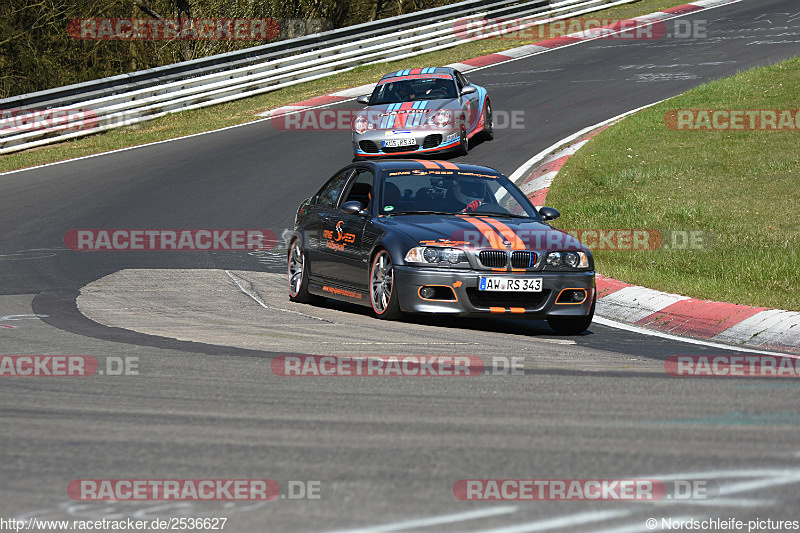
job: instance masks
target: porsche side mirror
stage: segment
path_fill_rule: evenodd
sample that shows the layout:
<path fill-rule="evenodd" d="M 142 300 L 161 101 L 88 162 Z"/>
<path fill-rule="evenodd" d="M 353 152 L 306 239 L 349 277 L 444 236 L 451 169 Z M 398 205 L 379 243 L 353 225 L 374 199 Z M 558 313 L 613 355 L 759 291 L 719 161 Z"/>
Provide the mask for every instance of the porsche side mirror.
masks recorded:
<path fill-rule="evenodd" d="M 365 105 L 367 105 L 369 101 L 370 97 L 370 95 L 363 95 L 361 96 L 360 96 L 356 99 L 357 103 Z"/>
<path fill-rule="evenodd" d="M 469 94 L 475 93 L 478 89 L 474 86 L 470 85 L 464 87 L 461 91 L 460 95 L 463 96 Z"/>
<path fill-rule="evenodd" d="M 539 213 L 545 221 L 555 220 L 560 217 L 560 212 L 554 208 L 546 207 L 542 207 L 539 211 Z"/>

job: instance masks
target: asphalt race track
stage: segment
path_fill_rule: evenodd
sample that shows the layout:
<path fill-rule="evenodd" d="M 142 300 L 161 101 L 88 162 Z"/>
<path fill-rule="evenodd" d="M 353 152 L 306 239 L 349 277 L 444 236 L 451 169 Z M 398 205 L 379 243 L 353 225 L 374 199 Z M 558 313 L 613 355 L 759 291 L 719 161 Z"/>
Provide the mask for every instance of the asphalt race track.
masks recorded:
<path fill-rule="evenodd" d="M 544 322 L 412 318 L 396 324 L 377 321 L 363 309 L 332 301 L 317 307 L 287 301 L 282 249 L 267 253 L 201 252 L 74 252 L 62 241 L 68 230 L 92 228 L 269 228 L 279 234 L 291 225 L 297 205 L 352 157 L 347 131 L 285 132 L 265 120 L 241 127 L 0 176 L 0 355 L 90 355 L 107 365 L 126 358 L 137 366 L 138 374 L 59 379 L 8 377 L 1 380 L 0 517 L 53 519 L 227 517 L 225 532 L 294 531 L 646 532 L 645 520 L 677 519 L 800 520 L 800 434 L 799 385 L 792 380 L 690 379 L 667 376 L 663 365 L 668 356 L 731 353 L 725 347 L 696 344 L 595 324 L 581 337 L 557 337 Z M 524 129 L 497 129 L 494 141 L 477 144 L 463 161 L 492 166 L 509 175 L 536 153 L 578 130 L 709 81 L 800 54 L 800 7 L 795 0 L 748 0 L 681 18 L 706 24 L 707 37 L 593 41 L 475 71 L 466 77 L 489 90 L 495 113 L 522 113 Z M 67 484 L 78 479 L 263 479 L 320 482 L 322 499 L 262 502 L 81 502 L 68 497 Z M 389 355 L 468 355 L 523 358 L 523 374 L 448 378 L 385 377 L 291 378 L 275 376 L 269 364 L 280 354 Z M 709 488 L 707 498 L 632 501 L 466 502 L 454 497 L 453 486 L 462 479 L 633 479 L 685 481 Z M 333 108 L 354 109 L 354 101 Z"/>

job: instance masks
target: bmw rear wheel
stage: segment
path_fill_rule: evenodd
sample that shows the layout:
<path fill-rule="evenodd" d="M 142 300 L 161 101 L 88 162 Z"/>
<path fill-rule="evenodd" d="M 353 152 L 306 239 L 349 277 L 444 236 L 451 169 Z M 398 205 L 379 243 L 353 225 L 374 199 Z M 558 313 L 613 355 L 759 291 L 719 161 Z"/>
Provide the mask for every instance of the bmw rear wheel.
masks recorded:
<path fill-rule="evenodd" d="M 377 318 L 392 320 L 399 318 L 401 314 L 394 285 L 393 268 L 391 257 L 389 253 L 385 250 L 381 250 L 375 255 L 370 272 L 370 294 L 371 302 L 374 313 Z"/>

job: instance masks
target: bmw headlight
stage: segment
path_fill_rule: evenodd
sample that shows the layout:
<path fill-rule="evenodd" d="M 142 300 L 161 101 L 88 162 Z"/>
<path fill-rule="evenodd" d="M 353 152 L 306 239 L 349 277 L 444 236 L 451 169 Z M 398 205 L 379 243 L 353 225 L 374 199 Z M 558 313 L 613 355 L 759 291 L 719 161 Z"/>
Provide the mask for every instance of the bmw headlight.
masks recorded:
<path fill-rule="evenodd" d="M 412 248 L 408 251 L 405 257 L 405 262 L 410 263 L 441 264 L 456 264 L 468 261 L 463 250 L 454 248 L 432 247 L 421 246 Z"/>
<path fill-rule="evenodd" d="M 589 269 L 589 257 L 585 252 L 565 251 L 556 251 L 554 252 L 549 252 L 545 261 L 545 268 L 550 267 L 556 269 L 564 268 L 569 269 Z"/>

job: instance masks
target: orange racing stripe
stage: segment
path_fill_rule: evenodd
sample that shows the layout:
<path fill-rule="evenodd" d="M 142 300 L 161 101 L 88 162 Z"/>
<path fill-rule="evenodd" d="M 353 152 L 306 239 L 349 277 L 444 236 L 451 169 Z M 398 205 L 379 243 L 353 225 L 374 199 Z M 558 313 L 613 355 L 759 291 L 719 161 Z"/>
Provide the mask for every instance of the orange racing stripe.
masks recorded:
<path fill-rule="evenodd" d="M 505 239 L 511 242 L 513 250 L 525 250 L 526 248 L 525 244 L 513 230 L 505 224 L 497 220 L 490 218 L 484 219 L 495 228 L 498 232 L 502 234 Z"/>
<path fill-rule="evenodd" d="M 466 216 L 462 218 L 477 228 L 489 242 L 491 247 L 497 249 L 503 249 L 505 248 L 500 237 L 491 226 L 476 218 Z"/>
<path fill-rule="evenodd" d="M 427 169 L 435 169 L 437 170 L 441 168 L 434 162 L 432 161 L 414 159 L 413 161 L 421 164 Z"/>

